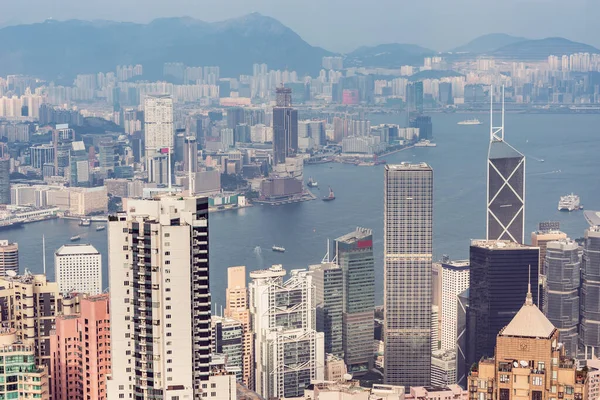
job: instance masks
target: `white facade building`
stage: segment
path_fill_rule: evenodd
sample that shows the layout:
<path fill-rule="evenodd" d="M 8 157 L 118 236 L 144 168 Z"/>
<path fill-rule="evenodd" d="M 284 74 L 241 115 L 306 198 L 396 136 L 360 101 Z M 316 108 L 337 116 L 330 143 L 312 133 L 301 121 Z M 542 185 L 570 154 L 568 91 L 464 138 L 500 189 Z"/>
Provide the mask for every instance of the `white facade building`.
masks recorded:
<path fill-rule="evenodd" d="M 107 398 L 114 399 L 198 399 L 211 392 L 209 381 L 211 371 L 210 360 L 211 313 L 210 309 L 208 239 L 208 198 L 164 195 L 150 200 L 124 199 L 123 211 L 109 218 L 108 250 L 110 271 L 112 371 L 107 383 Z"/>
<path fill-rule="evenodd" d="M 153 162 L 153 155 L 161 149 L 166 148 L 172 153 L 174 149 L 173 100 L 172 95 L 162 94 L 157 95 L 146 95 L 144 103 L 144 109 L 145 127 L 144 125 L 146 168 L 152 177 Z"/>
<path fill-rule="evenodd" d="M 250 272 L 250 301 L 253 326 L 255 337 L 256 392 L 264 398 L 279 398 L 300 397 L 312 381 L 324 379 L 324 333 L 316 332 L 315 293 L 311 273 L 305 270 L 292 270 L 290 279 L 284 282 L 283 278 L 287 272 L 280 265 L 274 265 L 270 269 Z"/>
<path fill-rule="evenodd" d="M 59 292 L 64 293 L 69 293 L 74 292 L 92 295 L 96 295 L 102 293 L 102 265 L 100 252 L 93 246 L 89 244 L 69 244 L 61 246 L 55 253 L 54 261 L 55 263 L 55 278 L 58 284 Z"/>
<path fill-rule="evenodd" d="M 442 322 L 441 333 L 441 350 L 456 350 L 457 330 L 457 296 L 469 287 L 469 278 L 470 274 L 469 265 L 469 260 L 463 260 L 459 261 L 448 261 L 442 262 L 442 293 L 441 318 Z"/>

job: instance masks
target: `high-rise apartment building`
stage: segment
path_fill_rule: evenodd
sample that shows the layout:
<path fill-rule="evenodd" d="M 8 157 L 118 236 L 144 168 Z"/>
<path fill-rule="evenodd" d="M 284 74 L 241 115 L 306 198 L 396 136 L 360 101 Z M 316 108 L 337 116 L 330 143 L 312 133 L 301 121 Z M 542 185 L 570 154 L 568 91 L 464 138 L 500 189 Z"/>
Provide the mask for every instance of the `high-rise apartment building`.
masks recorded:
<path fill-rule="evenodd" d="M 291 88 L 279 87 L 276 90 L 276 105 L 273 109 L 273 165 L 285 163 L 285 158 L 294 155 L 298 150 L 298 114 L 297 110 L 291 107 L 291 98 L 292 92 Z"/>
<path fill-rule="evenodd" d="M 61 246 L 55 253 L 55 275 L 60 293 L 71 293 L 73 292 L 94 295 L 102 293 L 102 265 L 100 252 L 93 246 L 89 244 L 69 244 Z"/>
<path fill-rule="evenodd" d="M 545 278 L 543 311 L 552 324 L 558 329 L 565 351 L 566 357 L 577 358 L 578 340 L 579 304 L 580 270 L 581 264 L 580 250 L 578 244 L 570 239 L 563 239 L 546 243 L 544 267 Z"/>
<path fill-rule="evenodd" d="M 559 399 L 572 400 L 587 400 L 587 370 L 578 370 L 576 361 L 565 354 L 558 331 L 534 303 L 532 294 L 529 289 L 525 303 L 507 325 L 499 332 L 495 345 L 494 357 L 478 360 L 471 368 L 468 380 L 469 399 L 480 399 L 518 400 L 522 399 L 545 400 Z"/>
<path fill-rule="evenodd" d="M 425 163 L 413 164 L 403 163 L 396 165 L 385 165 L 384 196 L 384 303 L 385 383 L 389 384 L 409 386 L 426 386 L 430 384 L 431 362 L 431 294 L 432 257 L 433 187 L 433 169 Z"/>
<path fill-rule="evenodd" d="M 106 383 L 106 376 L 110 374 L 111 366 L 110 325 L 109 294 L 102 294 L 94 296 L 82 296 L 77 300 L 80 313 L 73 314 L 67 313 L 57 316 L 55 328 L 50 337 L 50 342 L 52 361 L 50 370 L 53 398 L 71 400 L 107 400 Z"/>
<path fill-rule="evenodd" d="M 209 380 L 211 347 L 210 342 L 211 305 L 209 286 L 208 199 L 203 198 L 166 195 L 149 200 L 124 199 L 124 211 L 109 218 L 109 241 L 108 246 L 110 275 L 112 373 L 107 382 L 108 397 L 112 399 L 124 398 L 145 399 L 168 398 L 200 398 Z"/>
<path fill-rule="evenodd" d="M 173 112 L 173 100 L 171 96 L 166 94 L 160 94 L 156 95 L 147 95 L 144 102 L 144 119 L 145 123 L 144 127 L 145 141 L 145 153 L 147 161 L 147 169 L 151 177 L 151 173 L 152 167 L 152 156 L 161 149 L 168 148 L 172 153 L 174 149 L 174 135 Z"/>
<path fill-rule="evenodd" d="M 495 338 L 502 328 L 506 326 L 516 314 L 522 306 L 522 300 L 527 291 L 529 280 L 533 288 L 538 286 L 537 263 L 539 259 L 539 248 L 522 245 L 509 240 L 503 241 L 472 240 L 470 248 L 470 259 L 469 312 L 467 324 L 468 344 L 467 364 L 470 365 L 480 360 L 484 356 L 491 357 L 494 353 Z M 533 292 L 533 299 L 537 302 L 537 292 Z"/>
<path fill-rule="evenodd" d="M 442 278 L 441 321 L 441 350 L 455 350 L 457 337 L 457 296 L 469 287 L 469 260 L 451 261 L 448 260 L 441 263 Z"/>
<path fill-rule="evenodd" d="M 580 348 L 584 350 L 582 356 L 588 359 L 600 356 L 600 226 L 592 226 L 586 230 L 583 249 L 582 270 L 582 281 L 580 295 L 580 321 L 579 334 Z"/>
<path fill-rule="evenodd" d="M 44 275 L 33 275 L 27 272 L 23 276 L 6 277 L 0 278 L 0 303 L 1 321 L 15 329 L 16 338 L 25 345 L 33 346 L 36 365 L 44 365 L 49 372 L 51 359 L 50 342 L 50 334 L 55 322 L 55 317 L 61 308 L 62 300 L 58 290 L 58 285 L 53 282 L 48 282 Z"/>
<path fill-rule="evenodd" d="M 375 301 L 374 295 L 375 287 L 375 264 L 373 250 L 373 238 L 371 229 L 357 228 L 354 231 L 340 237 L 335 240 L 337 262 L 343 270 L 343 298 L 342 333 L 344 358 L 349 373 L 356 377 L 365 374 L 373 368 L 374 313 Z"/>
<path fill-rule="evenodd" d="M 316 323 L 315 312 L 315 292 L 311 273 L 305 270 L 292 270 L 287 281 L 283 279 L 286 273 L 281 265 L 275 265 L 267 270 L 254 271 L 250 273 L 250 299 L 255 339 L 256 392 L 264 398 L 283 398 L 303 396 L 304 390 L 313 381 L 324 379 L 324 334 L 315 330 Z"/>
<path fill-rule="evenodd" d="M 246 270 L 245 266 L 235 266 L 229 267 L 227 272 L 228 282 L 226 292 L 226 307 L 224 311 L 225 316 L 239 321 L 243 327 L 243 343 L 242 366 L 242 380 L 248 388 L 254 389 L 254 364 L 253 366 L 254 352 L 253 333 L 248 298 L 248 290 L 246 284 Z"/>
<path fill-rule="evenodd" d="M 0 240 L 0 277 L 6 276 L 6 271 L 13 271 L 18 274 L 19 270 L 19 266 L 18 243 L 11 243 L 7 240 Z"/>
<path fill-rule="evenodd" d="M 343 317 L 343 270 L 338 264 L 330 262 L 326 262 L 316 265 L 311 265 L 309 269 L 312 273 L 312 278 L 315 288 L 316 324 L 316 331 L 324 333 L 325 353 L 334 355 L 339 358 L 343 358 L 344 354 L 343 345 L 342 323 Z"/>
<path fill-rule="evenodd" d="M 8 328 L 2 327 L 0 331 L 0 378 L 0 397 L 4 399 L 37 399 L 46 400 L 50 399 L 48 380 L 48 367 L 37 364 L 36 359 L 35 344 L 25 344 L 19 339 L 14 328 Z"/>
<path fill-rule="evenodd" d="M 226 366 L 228 371 L 235 373 L 237 381 L 242 381 L 244 344 L 244 329 L 243 324 L 235 319 L 213 315 L 211 321 L 211 328 L 212 334 L 211 339 L 211 343 L 213 355 L 218 354 L 224 355 L 226 359 Z"/>
<path fill-rule="evenodd" d="M 487 166 L 487 240 L 508 240 L 519 243 L 524 243 L 525 188 L 525 157 L 504 140 L 504 108 L 502 118 L 502 127 L 495 128 L 491 121 L 490 141 Z M 504 91 L 501 99 L 504 103 Z"/>

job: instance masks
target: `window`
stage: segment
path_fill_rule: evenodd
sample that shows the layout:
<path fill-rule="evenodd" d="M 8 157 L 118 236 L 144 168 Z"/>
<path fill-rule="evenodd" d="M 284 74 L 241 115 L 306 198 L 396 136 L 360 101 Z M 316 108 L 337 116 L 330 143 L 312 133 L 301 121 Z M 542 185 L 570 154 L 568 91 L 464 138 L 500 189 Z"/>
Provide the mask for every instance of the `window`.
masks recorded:
<path fill-rule="evenodd" d="M 533 385 L 536 386 L 542 386 L 543 382 L 543 378 L 540 376 L 534 376 L 533 379 Z"/>
<path fill-rule="evenodd" d="M 164 237 L 170 237 L 170 233 L 166 233 L 165 232 Z"/>
<path fill-rule="evenodd" d="M 166 251 L 164 254 L 166 255 L 164 256 L 169 256 L 170 255 L 170 251 Z"/>
<path fill-rule="evenodd" d="M 511 380 L 510 379 L 509 375 L 505 374 L 500 374 L 500 375 L 499 379 L 501 383 L 507 383 Z"/>

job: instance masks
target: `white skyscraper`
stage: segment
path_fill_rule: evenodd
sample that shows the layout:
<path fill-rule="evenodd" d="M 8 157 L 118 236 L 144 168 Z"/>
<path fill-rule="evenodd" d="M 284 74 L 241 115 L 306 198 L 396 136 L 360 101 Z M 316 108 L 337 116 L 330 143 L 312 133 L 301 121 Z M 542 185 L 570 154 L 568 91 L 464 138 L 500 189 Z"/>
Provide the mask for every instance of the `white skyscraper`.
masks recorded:
<path fill-rule="evenodd" d="M 173 100 L 171 96 L 166 94 L 160 94 L 156 95 L 147 95 L 144 104 L 144 113 L 145 123 L 144 127 L 145 135 L 145 153 L 147 169 L 149 173 L 151 177 L 153 155 L 163 149 L 168 148 L 171 153 L 174 151 L 174 135 L 173 112 Z"/>
<path fill-rule="evenodd" d="M 58 284 L 59 292 L 64 293 L 74 292 L 95 295 L 102 293 L 102 268 L 101 255 L 95 247 L 89 244 L 70 244 L 64 245 L 55 252 L 55 278 Z"/>
<path fill-rule="evenodd" d="M 107 380 L 107 399 L 200 399 L 204 393 L 211 392 L 209 381 L 211 347 L 208 236 L 208 199 L 165 195 L 151 200 L 124 199 L 124 212 L 111 216 L 109 222 L 109 252 L 111 315 L 112 376 Z"/>
<path fill-rule="evenodd" d="M 250 272 L 250 299 L 253 327 L 255 338 L 256 392 L 264 398 L 282 398 L 303 396 L 304 390 L 312 381 L 324 379 L 324 333 L 316 332 L 315 303 L 315 290 L 310 272 L 303 270 L 291 270 L 290 279 L 284 282 L 283 278 L 287 272 L 280 265 L 274 265 L 270 269 Z"/>
<path fill-rule="evenodd" d="M 469 260 L 464 260 L 460 261 L 452 261 L 442 262 L 442 303 L 441 318 L 442 322 L 441 331 L 441 350 L 456 350 L 457 330 L 457 309 L 458 295 L 469 287 Z"/>

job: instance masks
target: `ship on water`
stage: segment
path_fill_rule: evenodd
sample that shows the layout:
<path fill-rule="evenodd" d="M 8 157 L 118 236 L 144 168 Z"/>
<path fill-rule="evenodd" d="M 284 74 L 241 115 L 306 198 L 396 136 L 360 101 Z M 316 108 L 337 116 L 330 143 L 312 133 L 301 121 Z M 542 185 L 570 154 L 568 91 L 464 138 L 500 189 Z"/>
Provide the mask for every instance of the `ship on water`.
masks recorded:
<path fill-rule="evenodd" d="M 91 220 L 88 218 L 82 218 L 79 223 L 80 226 L 90 226 L 91 224 Z"/>
<path fill-rule="evenodd" d="M 437 145 L 437 144 L 432 142 L 429 140 L 423 139 L 425 140 L 421 140 L 413 145 L 416 147 L 436 147 Z"/>
<path fill-rule="evenodd" d="M 322 200 L 325 201 L 330 201 L 335 200 L 335 196 L 333 191 L 330 186 L 329 188 L 329 192 L 328 196 L 323 197 Z"/>
<path fill-rule="evenodd" d="M 101 225 L 96 227 L 96 231 L 101 231 L 106 229 L 106 227 L 107 226 Z"/>
<path fill-rule="evenodd" d="M 79 241 L 81 239 L 80 235 L 76 235 L 74 236 L 73 236 L 69 239 L 72 241 Z"/>
<path fill-rule="evenodd" d="M 0 230 L 2 230 L 14 228 L 22 228 L 24 224 L 22 221 L 15 221 L 3 220 L 5 221 L 0 221 Z"/>
<path fill-rule="evenodd" d="M 307 185 L 309 187 L 316 187 L 318 186 L 318 182 L 312 179 L 314 178 L 310 177 L 308 182 Z"/>
<path fill-rule="evenodd" d="M 283 252 L 281 253 L 285 252 L 285 248 L 280 246 L 273 246 L 272 249 L 272 251 L 277 252 Z"/>
<path fill-rule="evenodd" d="M 561 196 L 558 205 L 558 210 L 561 211 L 572 211 L 581 209 L 580 204 L 580 197 L 572 193 L 570 194 L 565 196 Z"/>
<path fill-rule="evenodd" d="M 482 123 L 478 119 L 474 118 L 475 119 L 469 119 L 462 121 L 458 122 L 458 125 L 481 125 Z"/>

